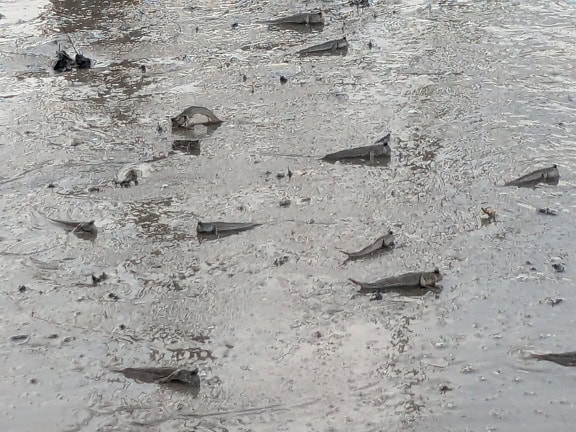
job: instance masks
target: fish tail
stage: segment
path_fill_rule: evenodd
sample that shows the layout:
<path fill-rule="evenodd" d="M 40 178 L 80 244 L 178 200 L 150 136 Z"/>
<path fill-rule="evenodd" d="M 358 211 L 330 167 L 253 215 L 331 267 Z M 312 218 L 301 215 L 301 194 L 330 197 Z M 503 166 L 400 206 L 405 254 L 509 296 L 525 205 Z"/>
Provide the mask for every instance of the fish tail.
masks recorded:
<path fill-rule="evenodd" d="M 542 354 L 530 353 L 528 354 L 529 358 L 531 358 L 539 360 L 546 360 L 547 355 L 546 354 Z"/>
<path fill-rule="evenodd" d="M 348 280 L 355 284 L 359 286 L 362 286 L 362 283 L 354 279 L 350 278 L 348 278 Z"/>

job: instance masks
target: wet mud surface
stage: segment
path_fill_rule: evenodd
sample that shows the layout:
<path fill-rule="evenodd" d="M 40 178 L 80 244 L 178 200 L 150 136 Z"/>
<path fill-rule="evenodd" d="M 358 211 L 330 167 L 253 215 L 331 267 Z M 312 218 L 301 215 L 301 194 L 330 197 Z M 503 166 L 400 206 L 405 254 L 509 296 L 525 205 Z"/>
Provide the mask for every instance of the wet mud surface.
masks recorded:
<path fill-rule="evenodd" d="M 223 430 L 390 431 L 514 431 L 571 430 L 576 397 L 570 383 L 575 371 L 549 362 L 538 362 L 525 354 L 574 351 L 573 245 L 576 239 L 573 221 L 575 79 L 573 33 L 575 2 L 456 1 L 427 3 L 412 1 L 378 2 L 367 9 L 336 2 L 297 3 L 142 1 L 55 1 L 0 2 L 0 153 L 3 158 L 0 182 L 1 351 L 5 377 L 0 386 L 0 429 L 14 431 Z M 377 302 L 359 294 L 348 278 L 371 280 L 439 267 L 443 290 L 414 298 L 385 292 Z M 174 392 L 168 387 L 128 379 L 114 370 L 163 367 L 199 370 L 200 393 Z M 321 162 L 317 157 L 344 149 L 370 145 L 390 131 L 392 158 L 384 167 Z M 219 127 L 171 131 L 170 119 L 192 105 L 209 107 L 223 121 Z M 313 9 L 327 9 L 323 29 L 273 29 L 256 22 Z M 263 222 L 259 228 L 207 242 L 197 241 L 197 221 Z M 59 47 L 72 53 L 65 31 L 85 56 L 96 61 L 91 69 L 56 73 L 52 69 Z M 524 188 L 500 187 L 507 181 L 556 163 L 561 175 L 559 184 Z M 342 250 L 359 250 L 391 229 L 397 238 L 392 252 L 344 264 Z M 47 220 L 94 221 L 99 233 L 94 242 L 83 241 Z M 347 55 L 298 57 L 298 50 L 347 36 Z M 116 185 L 119 172 L 137 171 L 139 184 Z M 483 224 L 481 207 L 496 210 L 495 220 Z M 537 213 L 539 208 L 557 210 L 557 217 Z"/>

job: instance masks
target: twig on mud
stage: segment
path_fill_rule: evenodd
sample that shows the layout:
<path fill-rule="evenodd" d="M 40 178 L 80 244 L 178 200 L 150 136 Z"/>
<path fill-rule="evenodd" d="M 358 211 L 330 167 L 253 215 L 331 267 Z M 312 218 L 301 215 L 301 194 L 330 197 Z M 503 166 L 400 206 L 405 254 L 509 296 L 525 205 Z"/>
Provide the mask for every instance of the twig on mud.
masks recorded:
<path fill-rule="evenodd" d="M 79 53 L 74 44 L 70 36 L 66 31 L 65 33 L 69 40 L 72 46 L 76 53 L 76 54 L 80 54 Z"/>

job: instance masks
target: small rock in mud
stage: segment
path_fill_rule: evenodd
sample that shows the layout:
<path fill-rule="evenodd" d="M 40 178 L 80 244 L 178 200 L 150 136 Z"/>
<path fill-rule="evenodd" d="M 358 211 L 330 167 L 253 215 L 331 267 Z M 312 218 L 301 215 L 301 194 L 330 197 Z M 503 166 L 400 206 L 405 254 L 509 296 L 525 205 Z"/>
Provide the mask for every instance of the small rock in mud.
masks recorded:
<path fill-rule="evenodd" d="M 447 385 L 444 384 L 439 386 L 440 393 L 444 394 L 449 391 L 452 391 L 453 389 Z"/>
<path fill-rule="evenodd" d="M 109 298 L 115 301 L 119 300 L 120 298 L 119 296 L 113 293 L 109 293 L 108 295 L 108 299 Z"/>
<path fill-rule="evenodd" d="M 289 81 L 288 80 L 285 76 L 281 75 L 283 76 L 280 76 L 280 82 L 281 84 L 285 84 Z"/>
<path fill-rule="evenodd" d="M 38 382 L 39 381 L 35 378 L 31 378 L 29 382 L 31 383 L 29 384 L 37 384 Z"/>
<path fill-rule="evenodd" d="M 98 186 L 91 186 L 87 188 L 87 192 L 89 193 L 96 192 L 100 192 L 101 190 L 102 189 Z"/>
<path fill-rule="evenodd" d="M 280 173 L 277 173 L 276 177 L 278 178 L 276 179 L 281 179 L 285 177 L 285 174 L 283 172 L 279 172 Z"/>
<path fill-rule="evenodd" d="M 56 187 L 57 186 L 53 183 L 49 183 L 47 186 L 47 188 L 52 189 Z"/>
<path fill-rule="evenodd" d="M 239 25 L 236 21 L 235 23 L 234 23 L 231 25 L 232 29 L 238 29 Z"/>
<path fill-rule="evenodd" d="M 287 255 L 285 255 L 281 257 L 275 259 L 274 264 L 276 266 L 281 266 L 288 262 L 289 258 Z"/>
<path fill-rule="evenodd" d="M 106 280 L 108 277 L 106 273 L 103 273 L 99 276 L 91 275 L 92 281 L 93 286 L 97 286 L 97 284 L 101 282 Z"/>
<path fill-rule="evenodd" d="M 322 335 L 320 331 L 319 330 L 315 330 L 317 331 L 312 332 L 311 336 L 318 339 L 322 337 Z"/>
<path fill-rule="evenodd" d="M 15 342 L 21 342 L 23 343 L 29 340 L 30 336 L 25 334 L 21 334 L 23 335 L 15 335 L 10 337 L 10 341 Z"/>
<path fill-rule="evenodd" d="M 281 200 L 279 204 L 281 208 L 282 207 L 286 207 L 290 206 L 291 202 L 291 200 L 286 198 L 286 199 Z"/>
<path fill-rule="evenodd" d="M 560 263 L 556 263 L 552 265 L 553 268 L 556 272 L 561 273 L 565 271 L 565 267 L 564 264 Z"/>
<path fill-rule="evenodd" d="M 20 285 L 18 288 L 18 290 L 21 294 L 22 293 L 26 292 L 28 288 L 24 285 Z"/>

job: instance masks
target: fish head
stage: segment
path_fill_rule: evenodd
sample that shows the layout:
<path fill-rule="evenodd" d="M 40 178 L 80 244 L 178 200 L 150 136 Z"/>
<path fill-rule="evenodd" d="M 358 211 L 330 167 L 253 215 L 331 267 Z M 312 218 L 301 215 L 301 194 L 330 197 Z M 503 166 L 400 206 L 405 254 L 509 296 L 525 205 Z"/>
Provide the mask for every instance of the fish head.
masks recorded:
<path fill-rule="evenodd" d="M 188 370 L 190 369 L 181 369 L 179 370 L 178 370 L 174 377 L 175 378 L 182 382 L 193 385 L 198 385 L 201 383 L 200 382 L 198 374 L 198 369 Z"/>
<path fill-rule="evenodd" d="M 548 178 L 552 178 L 559 177 L 559 173 L 558 168 L 556 164 L 554 164 L 551 168 L 546 171 L 546 177 Z"/>
<path fill-rule="evenodd" d="M 186 115 L 182 114 L 175 117 L 171 118 L 171 122 L 173 127 L 184 127 L 188 120 L 188 118 Z"/>
<path fill-rule="evenodd" d="M 388 141 L 387 141 L 382 144 L 381 143 L 381 147 L 380 151 L 382 155 L 390 156 L 391 154 L 391 149 L 389 145 Z"/>
<path fill-rule="evenodd" d="M 337 49 L 346 49 L 348 48 L 348 44 L 346 36 L 344 36 L 341 40 L 337 42 Z"/>
<path fill-rule="evenodd" d="M 395 238 L 392 230 L 388 230 L 390 231 L 385 235 L 383 244 L 386 246 L 390 246 L 394 245 L 395 241 Z"/>
<path fill-rule="evenodd" d="M 126 179 L 129 181 L 137 182 L 138 178 L 138 173 L 136 169 L 132 168 L 127 172 L 126 177 Z"/>
<path fill-rule="evenodd" d="M 324 23 L 324 14 L 322 10 L 315 10 L 309 14 L 309 22 L 314 24 L 319 23 Z"/>
<path fill-rule="evenodd" d="M 385 144 L 389 145 L 390 141 L 391 135 L 389 132 L 388 134 L 377 140 L 376 140 L 374 144 L 377 145 L 381 144 Z"/>
<path fill-rule="evenodd" d="M 423 287 L 433 287 L 439 282 L 443 279 L 443 278 L 439 270 L 440 269 L 436 269 L 432 272 L 424 273 L 420 276 L 420 286 Z"/>
<path fill-rule="evenodd" d="M 443 277 L 439 269 L 437 268 L 435 268 L 431 275 L 431 278 L 434 278 L 435 282 L 439 282 L 443 280 Z"/>
<path fill-rule="evenodd" d="M 95 235 L 97 235 L 98 231 L 97 227 L 96 227 L 94 219 L 86 224 L 83 224 L 81 227 L 81 231 Z"/>
<path fill-rule="evenodd" d="M 203 223 L 199 221 L 197 225 L 197 233 L 206 234 L 212 234 L 216 232 L 215 226 L 209 223 Z"/>
<path fill-rule="evenodd" d="M 93 241 L 95 240 L 98 234 L 98 230 L 95 224 L 94 219 L 92 221 L 85 223 L 79 225 L 71 231 L 76 237 L 82 240 L 86 240 Z"/>

